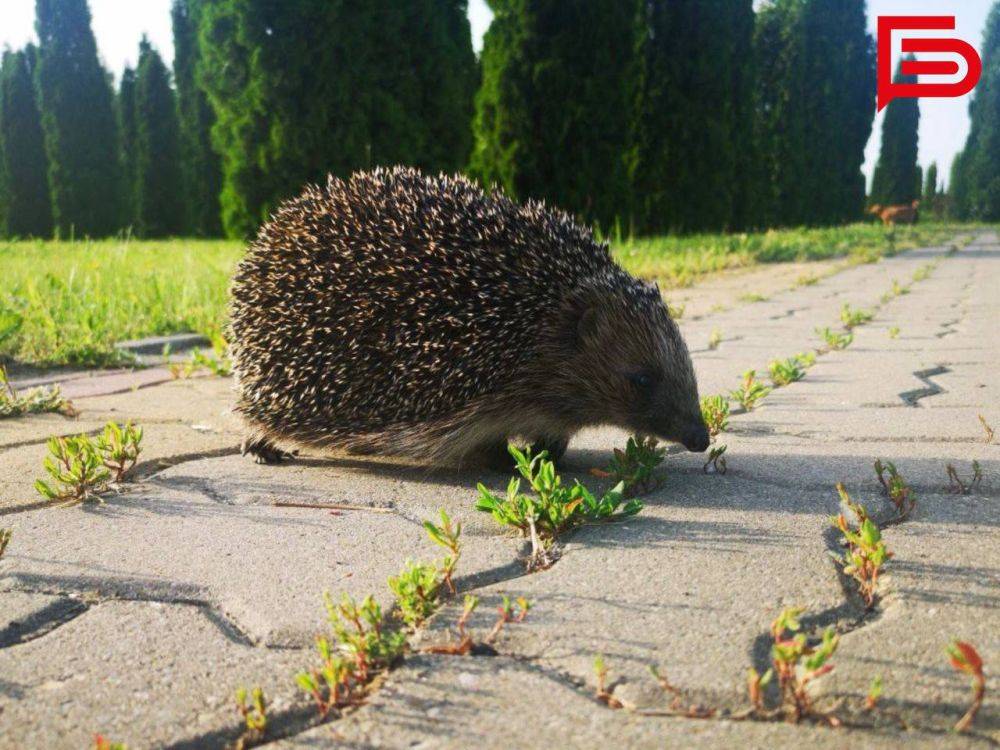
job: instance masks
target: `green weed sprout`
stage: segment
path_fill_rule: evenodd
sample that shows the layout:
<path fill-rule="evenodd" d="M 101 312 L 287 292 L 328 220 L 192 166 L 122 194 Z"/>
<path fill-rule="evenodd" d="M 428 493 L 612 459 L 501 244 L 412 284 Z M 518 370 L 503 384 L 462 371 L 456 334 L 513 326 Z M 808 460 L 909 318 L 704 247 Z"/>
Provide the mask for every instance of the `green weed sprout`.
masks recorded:
<path fill-rule="evenodd" d="M 744 302 L 753 303 L 765 301 L 770 298 L 766 295 L 758 293 L 747 293 L 740 296 L 739 300 Z"/>
<path fill-rule="evenodd" d="M 668 303 L 667 304 L 668 315 L 673 319 L 678 320 L 682 319 L 685 311 L 685 305 L 672 305 Z"/>
<path fill-rule="evenodd" d="M 724 396 L 718 394 L 702 397 L 700 403 L 702 417 L 708 429 L 709 434 L 713 441 L 722 432 L 728 428 L 730 408 L 729 402 Z"/>
<path fill-rule="evenodd" d="M 762 676 L 754 667 L 748 668 L 747 683 L 748 696 L 751 704 L 751 713 L 758 714 L 764 712 L 764 697 L 763 690 L 773 679 L 774 669 L 769 667 Z"/>
<path fill-rule="evenodd" d="M 248 691 L 243 687 L 239 687 L 235 694 L 237 710 L 244 720 L 245 731 L 237 742 L 237 748 L 243 748 L 246 742 L 259 742 L 265 737 L 268 725 L 267 706 L 263 691 L 260 687 L 253 688 L 249 695 L 250 699 L 248 703 Z"/>
<path fill-rule="evenodd" d="M 985 443 L 990 444 L 993 442 L 995 433 L 993 428 L 986 420 L 982 414 L 977 414 L 978 418 L 985 432 Z"/>
<path fill-rule="evenodd" d="M 7 528 L 2 528 L 0 531 L 0 558 L 2 558 L 12 537 L 12 530 Z"/>
<path fill-rule="evenodd" d="M 800 361 L 796 356 L 785 360 L 774 360 L 770 362 L 768 367 L 770 376 L 774 387 L 783 387 L 802 379 L 805 375 L 805 371 Z"/>
<path fill-rule="evenodd" d="M 828 327 L 822 328 L 816 327 L 816 332 L 824 342 L 827 351 L 843 350 L 853 342 L 853 333 L 840 333 L 833 331 Z"/>
<path fill-rule="evenodd" d="M 423 525 L 432 541 L 450 552 L 443 560 L 440 566 L 440 574 L 443 582 L 448 588 L 451 594 L 455 594 L 456 590 L 452 578 L 461 554 L 461 544 L 459 540 L 462 527 L 461 523 L 454 524 L 444 508 L 439 510 L 441 523 L 439 526 L 430 521 L 425 521 Z"/>
<path fill-rule="evenodd" d="M 477 485 L 479 495 L 475 507 L 478 511 L 490 513 L 499 525 L 511 527 L 530 537 L 532 546 L 529 567 L 550 565 L 549 551 L 558 535 L 582 523 L 619 519 L 642 511 L 643 505 L 638 499 L 625 500 L 624 486 L 621 482 L 598 498 L 578 481 L 571 487 L 564 486 L 545 450 L 532 458 L 530 448 L 523 451 L 510 444 L 509 449 L 521 478 L 511 478 L 505 496 L 497 496 L 481 483 Z M 520 491 L 522 479 L 527 481 L 536 496 L 530 497 Z"/>
<path fill-rule="evenodd" d="M 426 647 L 423 651 L 427 653 L 454 655 L 467 655 L 473 648 L 473 639 L 467 628 L 468 622 L 479 603 L 479 598 L 471 594 L 465 594 L 462 611 L 456 623 L 456 627 L 459 638 L 458 642 Z"/>
<path fill-rule="evenodd" d="M 878 478 L 887 495 L 896 508 L 899 520 L 906 519 L 916 506 L 915 494 L 912 489 L 905 481 L 891 461 L 882 462 L 880 458 L 875 460 L 874 468 Z"/>
<path fill-rule="evenodd" d="M 850 330 L 860 325 L 862 325 L 872 320 L 875 314 L 871 311 L 862 309 L 854 309 L 847 302 L 842 306 L 840 315 L 842 323 L 846 329 Z"/>
<path fill-rule="evenodd" d="M 663 462 L 667 448 L 659 446 L 655 438 L 629 437 L 624 451 L 616 448 L 606 469 L 591 469 L 591 474 L 599 478 L 609 479 L 616 484 L 623 483 L 626 495 L 646 494 L 660 484 L 654 477 L 655 468 Z"/>
<path fill-rule="evenodd" d="M 722 334 L 720 330 L 716 328 L 712 330 L 708 342 L 708 350 L 717 350 L 722 341 Z"/>
<path fill-rule="evenodd" d="M 431 564 L 414 562 L 408 559 L 399 575 L 388 579 L 389 587 L 396 596 L 403 621 L 412 628 L 417 627 L 437 609 L 442 578 L 437 568 Z"/>
<path fill-rule="evenodd" d="M 104 465 L 102 457 L 95 443 L 85 435 L 73 437 L 53 437 L 47 443 L 49 454 L 42 465 L 52 481 L 52 485 L 40 479 L 35 481 L 35 489 L 49 500 L 60 503 L 73 504 L 88 501 L 101 502 L 96 492 L 104 488 L 111 475 Z"/>
<path fill-rule="evenodd" d="M 756 374 L 756 370 L 751 369 L 744 372 L 742 376 L 742 382 L 740 388 L 730 393 L 730 399 L 740 404 L 744 410 L 748 412 L 753 410 L 759 401 L 764 398 L 773 390 L 757 379 Z"/>
<path fill-rule="evenodd" d="M 839 514 L 831 519 L 834 527 L 840 530 L 847 545 L 847 551 L 843 556 L 833 555 L 835 560 L 843 566 L 842 571 L 856 580 L 859 586 L 859 592 L 869 610 L 874 606 L 877 590 L 878 578 L 884 565 L 893 555 L 887 548 L 876 523 L 871 519 L 863 505 L 852 502 L 842 483 L 837 483 L 837 490 L 843 503 L 856 518 L 857 527 L 852 529 L 844 513 Z"/>
<path fill-rule="evenodd" d="M 833 670 L 830 660 L 839 645 L 839 637 L 831 627 L 823 632 L 821 643 L 814 647 L 809 646 L 806 634 L 799 632 L 801 628 L 799 619 L 804 610 L 800 608 L 787 608 L 773 622 L 771 628 L 773 643 L 771 655 L 774 673 L 777 677 L 782 699 L 782 706 L 788 720 L 794 723 L 814 712 L 808 689 L 810 683 Z M 839 725 L 838 721 L 831 715 L 822 715 L 830 724 Z"/>
<path fill-rule="evenodd" d="M 946 649 L 951 666 L 957 671 L 968 675 L 972 678 L 973 698 L 968 710 L 954 726 L 954 730 L 960 733 L 966 731 L 972 724 L 983 702 L 985 694 L 985 678 L 983 670 L 983 661 L 975 647 L 968 643 L 955 639 Z"/>
<path fill-rule="evenodd" d="M 936 263 L 931 262 L 922 266 L 915 271 L 912 278 L 914 282 L 922 281 L 929 277 L 931 273 L 936 267 Z"/>
<path fill-rule="evenodd" d="M 610 708 L 615 709 L 620 709 L 624 707 L 623 703 L 612 695 L 607 689 L 607 682 L 608 670 L 603 655 L 597 654 L 594 659 L 593 664 L 596 685 L 595 690 L 595 698 Z"/>
<path fill-rule="evenodd" d="M 883 682 L 881 676 L 875 676 L 871 683 L 865 701 L 865 710 L 869 712 L 875 709 L 884 691 Z"/>
<path fill-rule="evenodd" d="M 723 475 L 727 472 L 727 462 L 724 455 L 727 449 L 727 445 L 721 445 L 713 446 L 710 450 L 709 456 L 703 467 L 703 472 L 707 474 L 712 473 Z"/>
<path fill-rule="evenodd" d="M 10 382 L 5 366 L 0 365 L 0 418 L 17 417 L 27 414 L 44 413 L 60 413 L 68 417 L 77 417 L 78 413 L 71 401 L 63 397 L 58 386 L 34 388 L 24 393 L 18 393 Z"/>
<path fill-rule="evenodd" d="M 404 652 L 406 641 L 405 633 L 397 631 L 388 631 L 384 628 L 381 608 L 369 595 L 359 604 L 345 593 L 337 605 L 327 592 L 323 597 L 334 640 L 321 636 L 317 637 L 316 643 L 321 662 L 320 666 L 297 674 L 296 681 L 299 687 L 313 696 L 321 716 L 326 716 L 331 709 L 356 702 L 360 693 L 374 675 L 390 667 Z"/>
<path fill-rule="evenodd" d="M 509 596 L 503 594 L 501 604 L 497 606 L 498 618 L 491 630 L 484 640 L 486 644 L 493 644 L 506 625 L 512 623 L 522 623 L 526 617 L 531 607 L 530 601 L 523 597 L 518 597 L 512 602 Z"/>
<path fill-rule="evenodd" d="M 195 349 L 188 360 L 182 363 L 172 363 L 168 368 L 173 379 L 188 379 L 196 372 L 204 369 L 219 377 L 229 377 L 232 373 L 232 362 L 225 354 L 213 355 L 207 355 L 199 349 Z M 164 357 L 168 356 L 169 352 L 165 348 Z"/>
<path fill-rule="evenodd" d="M 104 466 L 112 472 L 110 480 L 114 483 L 120 483 L 135 464 L 140 453 L 143 430 L 128 420 L 123 427 L 111 421 L 106 425 L 104 431 L 97 439 L 97 448 L 101 455 Z"/>
<path fill-rule="evenodd" d="M 94 739 L 94 750 L 127 750 L 127 746 L 123 743 L 118 743 L 110 741 L 100 734 L 95 734 Z"/>
<path fill-rule="evenodd" d="M 952 463 L 947 464 L 946 469 L 949 480 L 949 491 L 956 494 L 968 495 L 975 491 L 982 482 L 983 476 L 981 466 L 977 460 L 972 460 L 972 479 L 967 483 L 961 479 L 955 467 Z"/>
<path fill-rule="evenodd" d="M 894 326 L 889 328 L 888 333 L 890 339 L 895 339 L 899 337 L 900 331 L 900 327 Z"/>

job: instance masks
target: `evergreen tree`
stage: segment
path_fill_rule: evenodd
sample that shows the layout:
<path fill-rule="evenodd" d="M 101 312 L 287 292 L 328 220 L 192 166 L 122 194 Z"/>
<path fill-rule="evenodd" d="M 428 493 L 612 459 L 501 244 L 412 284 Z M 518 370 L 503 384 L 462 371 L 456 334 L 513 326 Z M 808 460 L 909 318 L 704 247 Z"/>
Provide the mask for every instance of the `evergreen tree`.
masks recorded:
<path fill-rule="evenodd" d="M 211 130 L 215 117 L 207 97 L 197 81 L 196 74 L 199 53 L 197 29 L 201 0 L 174 0 L 172 11 L 174 50 L 174 78 L 177 92 L 180 127 L 184 202 L 185 206 L 185 233 L 203 236 L 221 236 L 222 230 L 219 197 L 221 190 L 222 178 L 219 158 L 212 148 Z"/>
<path fill-rule="evenodd" d="M 895 98 L 887 105 L 883 122 L 880 154 L 873 173 L 871 202 L 885 206 L 890 205 L 908 204 L 920 196 L 917 166 L 919 111 L 918 98 Z M 916 83 L 918 77 L 911 75 L 903 75 L 898 70 L 894 80 L 898 83 Z M 910 55 L 905 59 L 914 59 Z"/>
<path fill-rule="evenodd" d="M 752 42 L 753 17 L 752 0 L 653 0 L 641 3 L 637 16 L 633 119 L 627 163 L 631 186 L 634 228 L 641 232 L 686 231 L 743 227 L 752 214 L 747 205 L 752 193 L 746 183 L 754 168 L 748 126 L 750 111 L 750 50 Z"/>
<path fill-rule="evenodd" d="M 754 48 L 758 72 L 755 131 L 762 162 L 762 220 L 768 224 L 832 224 L 859 218 L 864 204 L 864 178 L 860 170 L 875 111 L 875 44 L 866 29 L 865 0 L 771 0 L 758 13 Z"/>
<path fill-rule="evenodd" d="M 968 170 L 966 168 L 965 151 L 960 151 L 954 158 L 951 169 L 948 187 L 948 212 L 950 217 L 963 221 L 969 219 L 970 213 Z"/>
<path fill-rule="evenodd" d="M 0 200 L 0 235 L 50 237 L 52 233 L 52 219 L 43 136 L 35 95 L 32 66 L 36 60 L 33 48 L 21 52 L 4 51 L 0 72 L 0 170 L 3 196 Z"/>
<path fill-rule="evenodd" d="M 404 162 L 431 170 L 453 169 L 465 162 L 469 142 L 467 113 L 476 75 L 464 0 L 429 0 L 407 3 L 379 0 L 368 3 L 330 3 L 323 0 L 291 0 L 279 4 L 265 0 L 218 0 L 203 4 L 198 14 L 199 41 L 198 77 L 217 116 L 212 138 L 223 164 L 222 214 L 226 232 L 232 236 L 250 235 L 280 200 L 298 193 L 304 182 L 321 182 L 329 172 L 342 177 L 359 168 Z"/>
<path fill-rule="evenodd" d="M 120 227 L 118 144 L 111 83 L 98 58 L 87 0 L 36 0 L 36 30 L 41 45 L 37 75 L 41 116 L 49 168 L 49 182 L 54 223 L 59 234 L 103 236 L 113 233 Z"/>
<path fill-rule="evenodd" d="M 170 74 L 160 56 L 144 37 L 141 43 L 135 86 L 135 186 L 136 230 L 143 237 L 158 237 L 180 234 L 184 227 L 183 189 L 180 160 L 179 129 L 174 93 L 170 86 Z"/>
<path fill-rule="evenodd" d="M 540 198 L 608 227 L 628 210 L 628 180 L 622 154 L 628 139 L 630 112 L 630 76 L 634 75 L 634 31 L 637 3 L 614 0 L 492 0 L 494 19 L 485 37 L 482 58 L 483 78 L 476 105 L 475 142 L 471 170 L 488 183 L 497 182 L 516 198 Z"/>
<path fill-rule="evenodd" d="M 136 88 L 136 71 L 130 67 L 126 67 L 123 73 L 119 88 L 116 104 L 121 152 L 121 174 L 122 196 L 121 204 L 124 224 L 134 228 L 137 224 L 137 199 L 138 187 L 137 178 L 136 141 L 137 137 L 135 92 Z"/>
<path fill-rule="evenodd" d="M 927 171 L 922 194 L 922 201 L 929 204 L 933 202 L 937 198 L 938 192 L 938 185 L 937 166 L 936 162 L 932 162 Z"/>
<path fill-rule="evenodd" d="M 956 158 L 951 185 L 953 194 L 952 211 L 958 218 L 994 222 L 1000 220 L 1000 2 L 993 6 L 988 18 L 982 46 L 983 74 L 977 86 L 969 109 L 971 122 L 969 135 L 960 159 Z"/>

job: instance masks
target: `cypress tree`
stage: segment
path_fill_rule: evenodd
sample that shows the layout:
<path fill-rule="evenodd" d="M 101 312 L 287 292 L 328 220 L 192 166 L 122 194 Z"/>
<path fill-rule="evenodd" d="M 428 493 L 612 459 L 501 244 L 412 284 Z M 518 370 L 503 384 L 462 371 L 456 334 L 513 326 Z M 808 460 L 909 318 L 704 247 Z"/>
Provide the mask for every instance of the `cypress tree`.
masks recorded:
<path fill-rule="evenodd" d="M 1000 2 L 993 6 L 988 18 L 982 46 L 983 72 L 970 104 L 970 132 L 960 159 L 956 158 L 951 185 L 953 193 L 953 212 L 958 218 L 994 222 L 1000 220 Z"/>
<path fill-rule="evenodd" d="M 964 221 L 970 217 L 968 172 L 966 168 L 965 151 L 959 151 L 953 160 L 948 187 L 948 214 L 952 218 Z"/>
<path fill-rule="evenodd" d="M 136 105 L 135 101 L 136 71 L 127 66 L 123 72 L 116 103 L 121 150 L 121 160 L 122 208 L 124 225 L 133 227 L 137 226 L 137 209 L 136 200 L 138 192 L 136 150 Z"/>
<path fill-rule="evenodd" d="M 883 122 L 880 154 L 873 173 L 871 200 L 874 204 L 889 205 L 909 204 L 919 196 L 919 179 L 917 168 L 919 105 L 917 98 L 895 98 L 887 106 Z M 918 77 L 911 75 L 904 75 L 897 71 L 895 81 L 899 83 L 915 83 Z"/>
<path fill-rule="evenodd" d="M 300 192 L 303 182 L 321 182 L 329 172 L 342 177 L 357 169 L 382 164 L 407 163 L 431 170 L 452 169 L 464 163 L 469 148 L 468 115 L 476 70 L 463 0 L 426 0 L 406 4 L 385 0 L 350 4 L 311 0 L 291 0 L 279 4 L 263 0 L 221 0 L 202 4 L 197 16 L 199 32 L 197 74 L 217 117 L 211 136 L 223 164 L 222 215 L 227 235 L 250 235 L 280 200 Z M 312 53 L 304 60 L 302 49 Z"/>
<path fill-rule="evenodd" d="M 927 171 L 922 194 L 922 201 L 929 204 L 933 203 L 937 197 L 938 191 L 938 183 L 937 166 L 936 162 L 932 162 Z"/>
<path fill-rule="evenodd" d="M 607 227 L 628 211 L 628 180 L 622 154 L 629 136 L 631 76 L 634 72 L 634 32 L 637 3 L 614 0 L 540 0 L 528 4 L 519 0 L 493 0 L 494 21 L 484 39 L 482 57 L 483 79 L 477 100 L 474 130 L 476 141 L 470 169 L 487 182 L 498 182 L 517 198 L 541 198 Z"/>
<path fill-rule="evenodd" d="M 222 230 L 219 200 L 222 179 L 219 159 L 211 145 L 211 130 L 215 117 L 206 95 L 197 82 L 196 72 L 199 56 L 197 26 L 201 0 L 174 0 L 171 12 L 174 44 L 174 79 L 177 92 L 180 127 L 183 192 L 185 207 L 185 233 L 203 236 L 221 236 Z"/>
<path fill-rule="evenodd" d="M 744 183 L 753 168 L 752 144 L 748 136 L 750 85 L 749 53 L 752 41 L 753 13 L 751 0 L 726 1 L 718 0 L 655 0 L 641 4 L 637 13 L 634 112 L 627 163 L 633 198 L 633 227 L 641 232 L 715 230 L 747 224 L 751 213 L 747 204 L 751 194 Z"/>
<path fill-rule="evenodd" d="M 113 93 L 109 77 L 99 62 L 87 0 L 36 0 L 36 29 L 40 44 L 37 80 L 39 89 L 41 118 L 49 167 L 49 183 L 55 227 L 60 234 L 103 236 L 113 233 L 120 226 L 118 137 L 113 104 Z"/>
<path fill-rule="evenodd" d="M 144 37 L 141 43 L 135 86 L 135 113 L 136 227 L 139 234 L 146 237 L 158 237 L 180 234 L 184 227 L 183 189 L 180 162 L 179 129 L 174 93 L 170 86 L 170 75 L 161 57 Z"/>
<path fill-rule="evenodd" d="M 52 219 L 43 136 L 34 88 L 32 64 L 37 60 L 33 48 L 20 52 L 4 51 L 0 74 L 0 172 L 3 176 L 3 196 L 0 202 L 0 235 L 48 237 L 52 235 Z"/>

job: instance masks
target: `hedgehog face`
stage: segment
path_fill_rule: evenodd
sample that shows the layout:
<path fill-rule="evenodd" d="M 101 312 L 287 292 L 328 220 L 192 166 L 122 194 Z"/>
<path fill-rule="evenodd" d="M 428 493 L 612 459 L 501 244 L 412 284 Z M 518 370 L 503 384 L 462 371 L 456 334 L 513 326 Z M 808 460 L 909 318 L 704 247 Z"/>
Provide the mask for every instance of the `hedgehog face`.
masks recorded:
<path fill-rule="evenodd" d="M 576 321 L 577 354 L 573 379 L 581 391 L 579 404 L 589 413 L 603 415 L 599 421 L 682 444 L 691 451 L 702 452 L 709 446 L 709 434 L 701 416 L 697 385 L 689 353 L 676 324 L 670 317 L 657 289 L 642 285 L 625 295 L 607 295 L 585 304 Z"/>

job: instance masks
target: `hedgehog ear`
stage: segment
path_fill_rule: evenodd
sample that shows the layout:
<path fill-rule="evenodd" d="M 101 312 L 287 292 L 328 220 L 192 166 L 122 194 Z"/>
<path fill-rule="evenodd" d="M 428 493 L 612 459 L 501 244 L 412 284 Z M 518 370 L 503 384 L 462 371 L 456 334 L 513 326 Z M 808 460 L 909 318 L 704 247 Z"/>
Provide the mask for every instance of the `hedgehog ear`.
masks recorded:
<path fill-rule="evenodd" d="M 599 314 L 596 307 L 589 305 L 579 307 L 575 310 L 574 323 L 572 328 L 574 341 L 577 347 L 582 347 L 585 342 L 596 336 L 599 322 Z"/>

